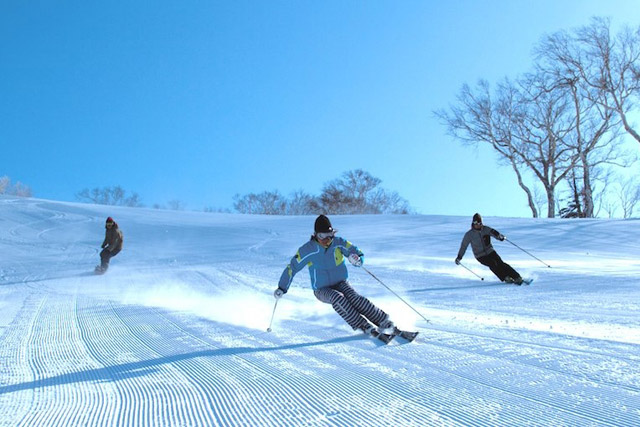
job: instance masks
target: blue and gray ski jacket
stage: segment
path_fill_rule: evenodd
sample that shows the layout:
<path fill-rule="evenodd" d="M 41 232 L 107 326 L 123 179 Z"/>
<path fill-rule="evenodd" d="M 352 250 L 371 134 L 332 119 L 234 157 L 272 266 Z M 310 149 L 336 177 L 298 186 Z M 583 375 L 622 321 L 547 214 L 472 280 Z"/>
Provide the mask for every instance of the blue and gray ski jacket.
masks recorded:
<path fill-rule="evenodd" d="M 325 287 L 335 285 L 348 279 L 348 272 L 345 258 L 354 253 L 359 255 L 364 263 L 364 255 L 358 248 L 350 242 L 340 237 L 336 236 L 327 248 L 324 247 L 313 238 L 305 244 L 299 248 L 296 254 L 284 270 L 279 281 L 278 287 L 286 293 L 290 286 L 295 275 L 306 266 L 308 266 L 312 287 L 314 290 Z"/>

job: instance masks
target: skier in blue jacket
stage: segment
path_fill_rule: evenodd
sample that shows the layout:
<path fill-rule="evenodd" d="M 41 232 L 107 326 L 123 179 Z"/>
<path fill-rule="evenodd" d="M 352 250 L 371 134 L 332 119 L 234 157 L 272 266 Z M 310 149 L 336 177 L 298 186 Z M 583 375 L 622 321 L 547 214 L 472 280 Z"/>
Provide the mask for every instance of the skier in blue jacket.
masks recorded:
<path fill-rule="evenodd" d="M 348 273 L 345 258 L 356 267 L 360 267 L 364 260 L 364 255 L 355 245 L 341 237 L 337 236 L 328 217 L 320 214 L 315 221 L 314 232 L 309 241 L 302 245 L 282 273 L 278 286 L 274 293 L 276 299 L 281 298 L 288 290 L 295 275 L 308 265 L 312 288 L 316 298 L 325 303 L 331 304 L 336 312 L 355 330 L 362 330 L 366 335 L 371 335 L 375 329 L 374 325 L 378 327 L 377 332 L 395 327 L 393 323 L 385 312 L 374 305 L 366 298 L 358 294 L 351 286 L 348 281 Z"/>

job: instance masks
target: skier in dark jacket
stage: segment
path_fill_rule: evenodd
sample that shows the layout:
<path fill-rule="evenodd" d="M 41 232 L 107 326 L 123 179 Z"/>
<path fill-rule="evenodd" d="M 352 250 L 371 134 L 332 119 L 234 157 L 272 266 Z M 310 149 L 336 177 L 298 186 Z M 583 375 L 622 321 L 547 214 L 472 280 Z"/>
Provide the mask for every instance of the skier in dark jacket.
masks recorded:
<path fill-rule="evenodd" d="M 95 268 L 97 273 L 102 273 L 106 272 L 109 266 L 110 259 L 118 254 L 122 250 L 123 244 L 123 234 L 118 225 L 111 217 L 108 217 L 105 223 L 105 238 L 101 246 L 103 250 L 100 252 L 101 264 Z"/>
<path fill-rule="evenodd" d="M 471 244 L 472 250 L 475 257 L 481 264 L 488 266 L 493 273 L 502 281 L 508 283 L 522 284 L 523 280 L 519 273 L 508 264 L 503 261 L 494 249 L 491 243 L 491 236 L 501 241 L 505 241 L 505 236 L 496 230 L 483 224 L 481 215 L 477 212 L 473 217 L 470 231 L 466 232 L 462 240 L 461 245 L 455 263 L 459 265 L 464 255 L 469 244 Z"/>
<path fill-rule="evenodd" d="M 309 241 L 299 248 L 296 254 L 284 270 L 279 281 L 278 287 L 274 293 L 276 299 L 281 298 L 288 290 L 296 273 L 308 266 L 314 295 L 322 302 L 331 304 L 336 312 L 355 330 L 362 330 L 365 334 L 377 336 L 377 332 L 394 328 L 394 324 L 386 313 L 374 305 L 366 298 L 360 295 L 353 289 L 348 281 L 348 272 L 345 260 L 345 256 L 355 267 L 360 267 L 364 259 L 363 253 L 352 243 L 336 235 L 337 230 L 334 230 L 328 217 L 320 214 L 315 221 L 314 232 Z M 378 326 L 377 330 L 374 325 Z"/>

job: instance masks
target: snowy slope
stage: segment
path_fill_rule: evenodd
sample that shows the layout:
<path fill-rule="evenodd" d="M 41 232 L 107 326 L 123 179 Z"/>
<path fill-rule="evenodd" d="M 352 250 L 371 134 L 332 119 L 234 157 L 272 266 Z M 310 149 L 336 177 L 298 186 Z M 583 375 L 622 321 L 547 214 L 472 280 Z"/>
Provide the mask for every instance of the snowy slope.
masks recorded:
<path fill-rule="evenodd" d="M 273 217 L 131 209 L 3 197 L 0 206 L 0 425 L 389 425 L 577 425 L 640 425 L 640 220 L 565 220 L 485 218 L 488 223 L 553 267 L 548 268 L 507 242 L 494 244 L 503 258 L 536 282 L 527 287 L 501 284 L 468 253 L 462 262 L 486 280 L 482 281 L 452 262 L 471 216 L 371 216 L 331 217 L 336 229 L 366 252 L 366 267 L 431 321 L 425 321 L 361 269 L 350 268 L 353 287 L 390 313 L 398 325 L 422 331 L 414 344 L 397 340 L 386 346 L 352 331 L 330 308 L 314 299 L 306 270 L 297 275 L 291 290 L 278 304 L 272 333 L 266 333 L 274 305 L 272 292 L 287 261 L 311 233 L 314 217 Z M 111 214 L 125 232 L 125 247 L 105 276 L 92 275 L 104 234 L 103 221 Z"/>

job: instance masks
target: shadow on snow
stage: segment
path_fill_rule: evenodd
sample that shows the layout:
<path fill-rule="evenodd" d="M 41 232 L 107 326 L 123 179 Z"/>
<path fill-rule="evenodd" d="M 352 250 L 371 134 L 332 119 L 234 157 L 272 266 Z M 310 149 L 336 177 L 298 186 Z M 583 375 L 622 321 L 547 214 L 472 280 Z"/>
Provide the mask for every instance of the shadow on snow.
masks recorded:
<path fill-rule="evenodd" d="M 30 390 L 38 388 L 85 382 L 121 381 L 131 378 L 140 377 L 156 371 L 156 367 L 162 365 L 176 363 L 186 360 L 198 358 L 217 357 L 224 357 L 255 353 L 288 350 L 349 342 L 368 338 L 362 335 L 349 336 L 314 342 L 285 345 L 274 347 L 241 347 L 205 350 L 144 360 L 136 362 L 132 362 L 75 372 L 12 385 L 7 385 L 0 387 L 0 395 L 26 390 Z"/>
<path fill-rule="evenodd" d="M 488 283 L 482 283 L 464 286 L 456 286 L 433 288 L 429 288 L 409 290 L 405 291 L 408 293 L 417 293 L 437 291 L 456 290 L 469 289 L 473 288 L 494 287 L 499 287 L 512 286 L 512 285 L 500 282 L 490 282 Z"/>

